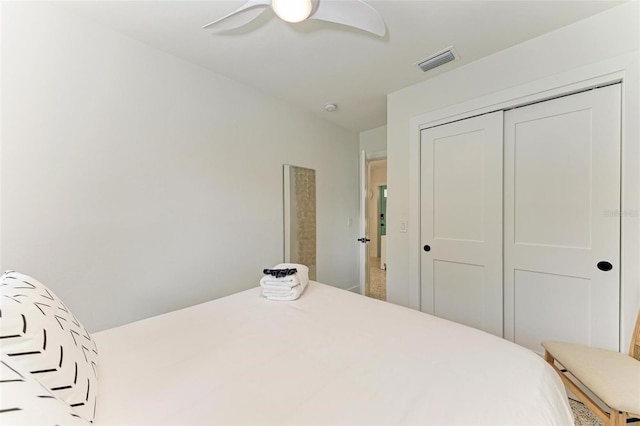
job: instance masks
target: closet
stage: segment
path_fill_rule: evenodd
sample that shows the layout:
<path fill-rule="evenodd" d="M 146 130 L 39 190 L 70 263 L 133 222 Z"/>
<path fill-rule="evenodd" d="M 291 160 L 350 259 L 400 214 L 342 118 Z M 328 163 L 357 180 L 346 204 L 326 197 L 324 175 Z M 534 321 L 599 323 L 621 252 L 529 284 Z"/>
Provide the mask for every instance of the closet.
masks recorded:
<path fill-rule="evenodd" d="M 498 111 L 422 130 L 420 139 L 421 159 L 421 235 L 422 249 L 420 262 L 421 310 L 498 335 L 536 351 L 541 351 L 540 341 L 557 339 L 617 350 L 619 342 L 620 263 L 620 85 L 616 84 L 503 111 Z"/>

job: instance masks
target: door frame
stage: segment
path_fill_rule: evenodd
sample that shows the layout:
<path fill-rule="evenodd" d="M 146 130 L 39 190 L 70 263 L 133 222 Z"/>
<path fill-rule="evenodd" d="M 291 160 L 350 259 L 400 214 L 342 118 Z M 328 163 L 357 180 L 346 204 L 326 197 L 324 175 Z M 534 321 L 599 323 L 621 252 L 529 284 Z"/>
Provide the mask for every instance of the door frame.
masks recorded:
<path fill-rule="evenodd" d="M 420 229 L 420 133 L 423 129 L 496 111 L 509 109 L 571 94 L 614 83 L 622 83 L 621 153 L 621 190 L 620 317 L 620 350 L 624 351 L 628 344 L 638 310 L 640 298 L 640 269 L 637 265 L 640 254 L 640 190 L 640 172 L 636 166 L 640 158 L 640 130 L 633 118 L 640 108 L 638 99 L 640 67 L 637 53 L 630 53 L 504 90 L 436 111 L 414 117 L 410 122 L 409 165 L 409 221 L 414 231 L 409 233 L 409 306 L 420 310 L 420 233 L 415 231 Z"/>
<path fill-rule="evenodd" d="M 369 179 L 368 166 L 370 161 L 387 159 L 387 150 L 382 150 L 369 152 L 365 150 L 360 150 L 360 187 L 359 202 L 360 200 L 359 223 L 360 237 L 369 238 L 369 233 L 367 232 L 368 206 Z M 359 254 L 359 274 L 360 294 L 365 295 L 369 284 L 369 249 L 367 244 L 360 243 Z"/>

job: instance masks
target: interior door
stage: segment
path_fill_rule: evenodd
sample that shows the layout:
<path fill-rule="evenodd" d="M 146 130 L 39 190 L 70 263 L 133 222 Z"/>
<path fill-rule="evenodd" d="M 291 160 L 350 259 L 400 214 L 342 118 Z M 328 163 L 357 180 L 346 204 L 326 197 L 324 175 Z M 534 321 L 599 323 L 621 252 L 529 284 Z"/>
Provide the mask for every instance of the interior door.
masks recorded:
<path fill-rule="evenodd" d="M 619 342 L 620 210 L 620 85 L 615 85 L 510 110 L 505 113 L 505 337 L 540 353 L 542 340 L 561 340 L 618 350 Z"/>
<path fill-rule="evenodd" d="M 421 256 L 421 310 L 448 319 L 503 336 L 502 241 L 502 148 L 503 112 L 496 112 L 423 130 L 421 134 L 421 239 L 424 246 Z"/>

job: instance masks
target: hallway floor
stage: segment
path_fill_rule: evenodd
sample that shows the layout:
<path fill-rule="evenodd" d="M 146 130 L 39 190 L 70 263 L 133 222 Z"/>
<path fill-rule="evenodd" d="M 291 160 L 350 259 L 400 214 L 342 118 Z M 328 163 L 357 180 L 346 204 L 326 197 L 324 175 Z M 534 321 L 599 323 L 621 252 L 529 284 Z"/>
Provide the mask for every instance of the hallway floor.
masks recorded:
<path fill-rule="evenodd" d="M 369 292 L 368 296 L 374 298 L 381 300 L 386 301 L 386 270 L 380 268 L 380 257 L 370 257 L 369 262 Z"/>

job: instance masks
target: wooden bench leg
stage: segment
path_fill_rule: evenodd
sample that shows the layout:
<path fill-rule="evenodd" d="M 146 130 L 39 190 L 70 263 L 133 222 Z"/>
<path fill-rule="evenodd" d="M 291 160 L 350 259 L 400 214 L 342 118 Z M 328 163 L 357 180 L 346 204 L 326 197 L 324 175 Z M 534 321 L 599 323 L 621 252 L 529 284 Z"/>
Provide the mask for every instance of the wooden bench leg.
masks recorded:
<path fill-rule="evenodd" d="M 552 355 L 547 351 L 545 349 L 545 353 L 544 357 L 546 362 L 553 365 L 555 360 L 554 359 Z"/>
<path fill-rule="evenodd" d="M 557 373 L 566 387 L 593 413 L 607 426 L 626 426 L 626 413 L 619 413 L 615 410 L 610 416 L 601 408 L 585 393 L 556 366 L 554 357 L 545 350 L 545 359 Z M 623 423 L 614 423 L 621 421 Z"/>
<path fill-rule="evenodd" d="M 609 426 L 626 426 L 626 420 L 627 416 L 625 412 L 619 412 L 615 410 L 612 410 L 610 414 L 610 419 Z"/>

